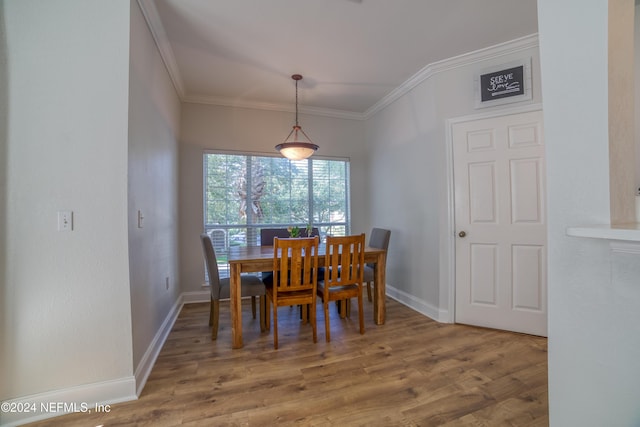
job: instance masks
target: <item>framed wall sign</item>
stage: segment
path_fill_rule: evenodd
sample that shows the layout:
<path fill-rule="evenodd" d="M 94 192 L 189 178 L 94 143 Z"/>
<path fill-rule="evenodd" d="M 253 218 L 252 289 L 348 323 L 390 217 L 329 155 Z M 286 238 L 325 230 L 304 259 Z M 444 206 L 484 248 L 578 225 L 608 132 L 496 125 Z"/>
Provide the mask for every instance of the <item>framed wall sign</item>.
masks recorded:
<path fill-rule="evenodd" d="M 476 108 L 481 108 L 532 99 L 531 86 L 531 58 L 527 58 L 526 60 L 518 61 L 483 69 L 478 72 L 475 79 L 476 95 Z"/>

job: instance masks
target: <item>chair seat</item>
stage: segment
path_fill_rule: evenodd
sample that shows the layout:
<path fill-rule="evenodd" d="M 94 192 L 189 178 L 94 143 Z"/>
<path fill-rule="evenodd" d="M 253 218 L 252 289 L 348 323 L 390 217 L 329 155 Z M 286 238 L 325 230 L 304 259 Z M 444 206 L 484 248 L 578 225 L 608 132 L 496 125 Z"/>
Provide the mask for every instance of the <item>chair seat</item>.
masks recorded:
<path fill-rule="evenodd" d="M 358 289 L 358 285 L 352 284 L 348 284 L 350 285 L 336 286 L 331 286 L 328 290 L 329 293 L 334 294 L 339 294 L 343 292 L 352 293 L 353 293 L 354 289 Z M 317 286 L 319 292 L 324 292 L 325 288 L 324 282 L 320 283 L 319 282 Z"/>
<path fill-rule="evenodd" d="M 252 275 L 241 275 L 241 296 L 245 297 L 248 296 L 260 296 L 266 294 L 265 286 L 261 279 Z M 219 299 L 226 299 L 230 298 L 230 278 L 222 278 L 220 281 L 220 292 Z"/>
<path fill-rule="evenodd" d="M 306 301 L 310 298 L 309 292 L 305 290 L 295 291 L 284 293 L 278 293 L 278 305 L 287 306 L 299 304 L 305 304 L 310 301 Z M 267 287 L 267 295 L 271 297 L 273 294 L 273 287 Z"/>

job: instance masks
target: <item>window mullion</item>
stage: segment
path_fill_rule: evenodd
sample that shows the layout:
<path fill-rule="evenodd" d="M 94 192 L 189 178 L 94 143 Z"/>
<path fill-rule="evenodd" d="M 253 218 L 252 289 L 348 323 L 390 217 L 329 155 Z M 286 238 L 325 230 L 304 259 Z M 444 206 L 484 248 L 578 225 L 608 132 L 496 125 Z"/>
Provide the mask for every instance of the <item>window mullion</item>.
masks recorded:
<path fill-rule="evenodd" d="M 254 183 L 253 182 L 253 156 L 246 156 L 246 174 L 245 178 L 247 187 L 246 190 L 246 226 L 247 224 L 246 233 L 246 239 L 247 245 L 252 246 L 257 244 L 257 233 L 254 227 L 253 194 Z"/>
<path fill-rule="evenodd" d="M 343 184 L 345 188 L 345 215 L 346 227 L 345 225 L 346 234 L 351 234 L 350 227 L 351 222 L 350 220 L 351 216 L 350 211 L 350 168 L 349 163 L 345 162 L 343 166 L 344 168 L 344 180 Z"/>

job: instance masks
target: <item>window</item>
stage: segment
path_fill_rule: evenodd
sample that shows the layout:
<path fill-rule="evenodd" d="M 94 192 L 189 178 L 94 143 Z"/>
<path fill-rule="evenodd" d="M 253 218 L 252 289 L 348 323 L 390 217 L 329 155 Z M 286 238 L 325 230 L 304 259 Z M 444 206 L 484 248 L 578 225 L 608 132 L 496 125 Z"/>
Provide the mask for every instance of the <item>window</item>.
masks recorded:
<path fill-rule="evenodd" d="M 204 229 L 212 238 L 218 260 L 221 277 L 228 274 L 226 254 L 229 246 L 260 245 L 260 228 L 285 228 L 291 226 L 306 227 L 310 225 L 319 229 L 321 240 L 327 235 L 347 235 L 350 229 L 349 206 L 349 162 L 345 160 L 330 160 L 314 158 L 293 162 L 285 158 L 276 157 L 206 152 L 203 159 L 204 193 Z"/>

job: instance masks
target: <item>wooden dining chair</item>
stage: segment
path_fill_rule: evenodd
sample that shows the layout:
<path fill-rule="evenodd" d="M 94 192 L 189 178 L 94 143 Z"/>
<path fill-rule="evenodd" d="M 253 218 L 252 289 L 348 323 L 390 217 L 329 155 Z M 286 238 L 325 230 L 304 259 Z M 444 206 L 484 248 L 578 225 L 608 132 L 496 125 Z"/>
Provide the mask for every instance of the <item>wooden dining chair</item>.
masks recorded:
<path fill-rule="evenodd" d="M 380 249 L 388 250 L 391 230 L 377 228 L 373 228 L 369 240 L 369 247 Z M 372 302 L 371 284 L 374 280 L 375 276 L 374 264 L 366 264 L 364 272 L 364 283 L 366 283 L 367 291 L 368 301 Z"/>
<path fill-rule="evenodd" d="M 266 286 L 267 300 L 267 328 L 270 328 L 269 306 L 273 305 L 274 348 L 278 349 L 278 322 L 277 318 L 278 306 L 308 305 L 310 321 L 313 334 L 313 343 L 317 342 L 316 309 L 316 301 L 319 237 L 309 238 L 274 238 L 273 275 L 273 280 L 271 284 Z"/>
<path fill-rule="evenodd" d="M 216 256 L 210 236 L 206 233 L 202 233 L 201 238 L 204 256 L 207 268 L 211 293 L 211 300 L 209 324 L 212 328 L 211 339 L 216 341 L 219 324 L 219 300 L 230 298 L 230 278 L 220 278 Z M 260 307 L 260 324 L 262 333 L 266 330 L 266 291 L 265 286 L 261 280 L 257 277 L 252 275 L 241 275 L 241 297 L 250 296 L 252 303 L 252 313 L 254 320 L 256 317 L 256 297 L 259 297 Z"/>
<path fill-rule="evenodd" d="M 289 238 L 289 231 L 285 228 L 264 228 L 260 230 L 260 238 L 261 246 L 272 246 L 275 238 Z M 263 272 L 260 274 L 265 285 L 270 286 L 273 282 L 273 274 L 272 270 L 267 272 Z M 324 268 L 319 268 L 317 273 L 318 277 L 318 280 L 323 280 Z M 320 236 L 319 228 L 313 227 L 312 230 L 312 236 Z M 301 231 L 304 233 L 302 237 L 306 237 L 306 228 Z M 305 312 L 301 310 L 301 315 L 306 320 L 303 314 Z"/>
<path fill-rule="evenodd" d="M 358 297 L 358 304 L 360 333 L 364 335 L 363 294 L 363 285 L 365 241 L 365 234 L 336 237 L 326 236 L 325 273 L 324 280 L 318 283 L 317 291 L 322 300 L 324 309 L 326 341 L 330 342 L 330 325 L 328 309 L 330 301 L 343 301 L 347 302 L 354 297 Z"/>

